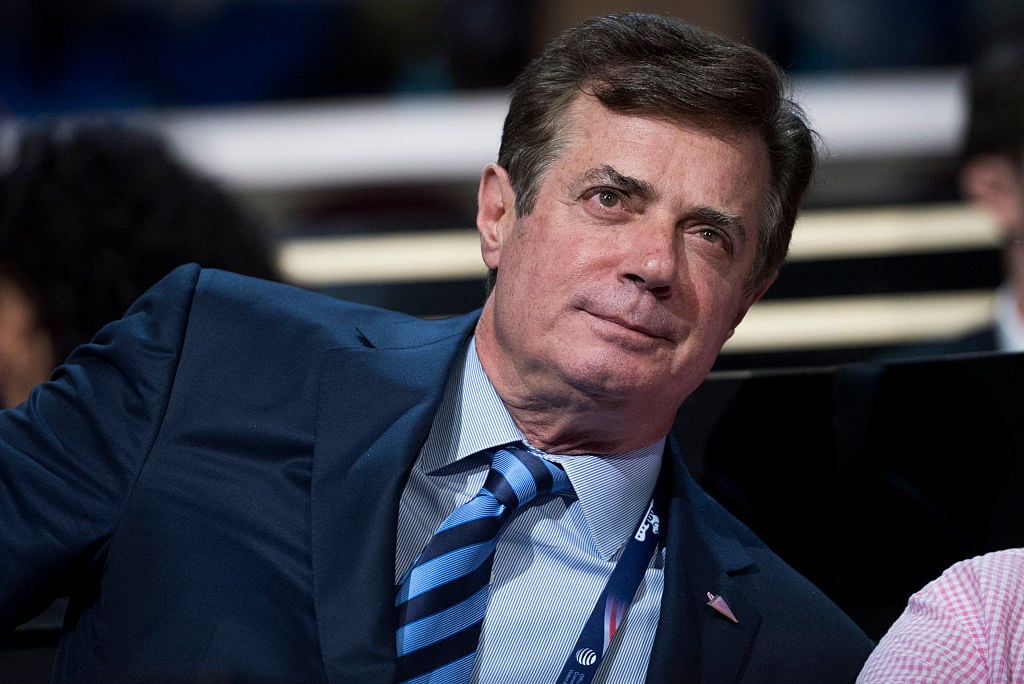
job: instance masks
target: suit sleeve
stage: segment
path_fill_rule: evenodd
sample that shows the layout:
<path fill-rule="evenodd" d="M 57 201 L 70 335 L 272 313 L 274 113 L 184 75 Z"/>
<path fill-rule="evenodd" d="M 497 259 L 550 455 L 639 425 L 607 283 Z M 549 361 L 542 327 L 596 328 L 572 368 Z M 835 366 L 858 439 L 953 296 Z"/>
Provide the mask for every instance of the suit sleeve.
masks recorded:
<path fill-rule="evenodd" d="M 0 631 L 7 631 L 30 617 L 74 586 L 96 575 L 103 562 L 106 544 L 115 528 L 158 431 L 172 387 L 199 269 L 194 265 L 177 269 L 137 301 L 122 319 L 105 326 L 90 343 L 77 348 L 46 384 L 37 387 L 23 405 L 0 413 Z"/>

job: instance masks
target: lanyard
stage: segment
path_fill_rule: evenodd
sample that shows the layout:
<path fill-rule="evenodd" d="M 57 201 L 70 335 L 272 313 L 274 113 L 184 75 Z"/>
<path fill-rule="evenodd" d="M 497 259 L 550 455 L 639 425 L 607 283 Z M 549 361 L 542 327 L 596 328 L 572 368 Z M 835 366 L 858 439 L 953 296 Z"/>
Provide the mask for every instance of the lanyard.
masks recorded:
<path fill-rule="evenodd" d="M 655 493 L 633 536 L 629 540 L 625 548 L 567 660 L 555 684 L 586 684 L 591 681 L 620 625 L 639 586 L 662 537 L 661 529 L 665 508 L 665 490 L 660 477 Z"/>

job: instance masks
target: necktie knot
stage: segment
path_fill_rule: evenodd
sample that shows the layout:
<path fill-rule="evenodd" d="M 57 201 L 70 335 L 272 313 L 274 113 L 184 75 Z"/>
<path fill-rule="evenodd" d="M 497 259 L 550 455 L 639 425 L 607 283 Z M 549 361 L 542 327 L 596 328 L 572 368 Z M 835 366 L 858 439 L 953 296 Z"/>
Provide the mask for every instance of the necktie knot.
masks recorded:
<path fill-rule="evenodd" d="M 526 506 L 538 497 L 548 494 L 556 494 L 571 490 L 571 485 L 567 475 L 561 468 L 521 448 L 508 446 L 497 450 L 493 455 L 491 467 L 483 488 L 492 494 L 497 501 L 506 507 L 506 515 L 514 512 L 517 508 Z"/>

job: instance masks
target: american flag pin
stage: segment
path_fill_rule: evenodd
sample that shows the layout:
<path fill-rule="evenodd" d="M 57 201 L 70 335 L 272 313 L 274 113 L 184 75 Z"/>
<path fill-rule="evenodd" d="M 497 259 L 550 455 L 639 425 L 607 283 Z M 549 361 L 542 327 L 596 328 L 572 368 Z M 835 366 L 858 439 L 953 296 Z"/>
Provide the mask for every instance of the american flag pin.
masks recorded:
<path fill-rule="evenodd" d="M 735 616 L 725 600 L 721 595 L 716 596 L 710 592 L 707 592 L 708 601 L 707 605 L 711 607 L 716 611 L 733 622 L 738 624 L 738 620 Z"/>

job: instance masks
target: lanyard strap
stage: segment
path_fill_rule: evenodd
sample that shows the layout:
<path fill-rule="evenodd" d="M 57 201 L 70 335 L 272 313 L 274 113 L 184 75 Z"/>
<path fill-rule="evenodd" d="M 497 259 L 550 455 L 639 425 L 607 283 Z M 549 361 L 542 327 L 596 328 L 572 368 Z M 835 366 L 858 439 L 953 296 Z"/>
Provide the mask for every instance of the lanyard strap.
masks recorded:
<path fill-rule="evenodd" d="M 555 684 L 587 684 L 591 681 L 616 633 L 618 627 L 624 618 L 662 537 L 661 529 L 665 507 L 665 496 L 664 487 L 660 477 L 655 493 L 633 536 L 629 540 L 625 548 L 567 660 Z"/>

